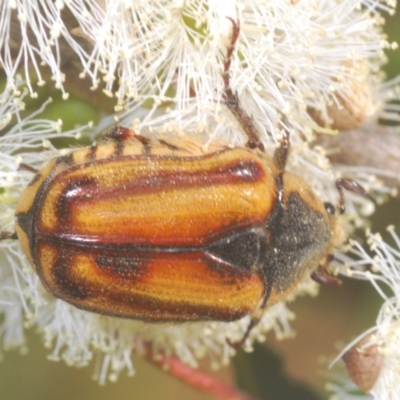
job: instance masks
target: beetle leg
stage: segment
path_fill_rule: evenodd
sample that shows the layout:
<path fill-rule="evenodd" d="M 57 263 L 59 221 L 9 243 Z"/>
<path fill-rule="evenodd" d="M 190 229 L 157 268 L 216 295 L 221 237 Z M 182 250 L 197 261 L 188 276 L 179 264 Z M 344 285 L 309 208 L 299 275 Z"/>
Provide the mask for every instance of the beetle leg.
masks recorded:
<path fill-rule="evenodd" d="M 32 167 L 29 165 L 24 163 L 20 163 L 19 166 L 18 170 L 23 170 L 35 173 L 39 172 L 38 171 L 37 169 Z"/>
<path fill-rule="evenodd" d="M 275 165 L 278 167 L 281 174 L 283 173 L 286 165 L 289 152 L 290 148 L 290 138 L 289 131 L 285 129 L 284 128 L 283 136 L 280 143 L 280 146 L 276 149 L 273 157 Z"/>
<path fill-rule="evenodd" d="M 0 232 L 0 240 L 13 239 L 18 239 L 17 235 L 14 231 L 14 233 L 8 232 Z"/>
<path fill-rule="evenodd" d="M 228 339 L 227 340 L 228 345 L 235 349 L 237 349 L 241 348 L 248 337 L 253 327 L 257 325 L 259 321 L 259 318 L 252 318 L 250 321 L 248 326 L 243 336 L 239 341 L 235 342 L 233 342 Z"/>
<path fill-rule="evenodd" d="M 244 131 L 248 138 L 247 147 L 253 149 L 257 148 L 264 152 L 264 146 L 260 139 L 260 136 L 256 127 L 252 116 L 248 115 L 241 105 L 237 93 L 234 93 L 230 85 L 230 72 L 231 60 L 236 41 L 240 32 L 240 24 L 231 18 L 227 17 L 232 23 L 233 27 L 231 41 L 228 47 L 223 65 L 223 71 L 224 95 L 225 103 Z"/>
<path fill-rule="evenodd" d="M 343 214 L 345 211 L 345 198 L 343 190 L 343 188 L 347 189 L 349 191 L 353 192 L 362 196 L 366 196 L 367 192 L 366 191 L 363 187 L 353 180 L 347 179 L 338 179 L 335 183 L 338 191 L 339 193 L 339 202 L 338 209 L 340 214 Z"/>
<path fill-rule="evenodd" d="M 326 259 L 325 263 L 322 265 L 316 270 L 311 274 L 311 278 L 318 283 L 321 284 L 332 286 L 340 286 L 342 283 L 342 281 L 328 273 L 327 270 L 328 265 L 333 261 L 334 257 L 332 254 L 329 254 Z"/>
<path fill-rule="evenodd" d="M 266 280 L 266 289 L 261 303 L 257 311 L 252 315 L 248 326 L 243 336 L 240 340 L 236 342 L 232 342 L 227 338 L 227 343 L 232 347 L 236 349 L 241 348 L 248 337 L 253 327 L 255 327 L 259 322 L 261 318 L 263 312 L 266 306 L 266 304 L 270 296 L 272 290 L 272 286 L 270 280 Z"/>
<path fill-rule="evenodd" d="M 270 217 L 269 224 L 272 226 L 278 218 L 282 215 L 284 195 L 283 175 L 286 164 L 289 151 L 290 147 L 289 132 L 285 130 L 279 147 L 276 149 L 273 157 L 275 165 L 279 168 L 279 173 L 276 179 L 277 188 L 278 188 L 277 198 L 276 205 Z"/>
<path fill-rule="evenodd" d="M 341 280 L 329 274 L 323 267 L 319 267 L 318 269 L 314 271 L 311 275 L 311 278 L 315 281 L 320 284 L 332 286 L 339 286 L 343 283 L 342 282 Z"/>

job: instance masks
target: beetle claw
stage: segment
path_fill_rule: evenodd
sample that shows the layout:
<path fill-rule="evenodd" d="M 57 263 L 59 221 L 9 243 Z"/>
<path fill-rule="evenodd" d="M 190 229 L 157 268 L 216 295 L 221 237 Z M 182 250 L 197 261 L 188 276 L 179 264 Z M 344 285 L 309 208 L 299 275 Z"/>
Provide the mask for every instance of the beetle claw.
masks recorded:
<path fill-rule="evenodd" d="M 311 274 L 311 278 L 315 281 L 320 284 L 332 286 L 340 286 L 342 283 L 342 281 L 326 272 L 327 271 L 322 268 L 320 268 L 316 270 Z"/>
<path fill-rule="evenodd" d="M 342 281 L 327 272 L 327 268 L 329 264 L 333 261 L 334 257 L 332 254 L 329 254 L 324 264 L 322 265 L 316 270 L 311 274 L 311 278 L 315 281 L 320 284 L 332 286 L 340 286 L 342 283 Z"/>
<path fill-rule="evenodd" d="M 0 240 L 12 239 L 14 240 L 18 239 L 17 235 L 14 231 L 13 233 L 9 232 L 0 232 Z"/>
<path fill-rule="evenodd" d="M 349 179 L 338 179 L 335 183 L 338 191 L 339 193 L 339 205 L 337 206 L 340 214 L 343 214 L 345 211 L 345 198 L 343 190 L 343 188 L 354 193 L 358 194 L 362 196 L 366 196 L 367 194 L 366 190 L 359 184 L 353 180 Z"/>

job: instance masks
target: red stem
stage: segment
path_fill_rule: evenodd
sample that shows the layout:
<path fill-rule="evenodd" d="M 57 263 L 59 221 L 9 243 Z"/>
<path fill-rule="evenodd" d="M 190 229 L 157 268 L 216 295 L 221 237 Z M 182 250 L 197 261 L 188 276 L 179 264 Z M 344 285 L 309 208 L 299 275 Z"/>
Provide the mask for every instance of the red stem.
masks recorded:
<path fill-rule="evenodd" d="M 175 356 L 169 356 L 167 357 L 157 351 L 157 358 L 154 357 L 153 347 L 151 343 L 147 343 L 145 349 L 145 357 L 164 371 L 184 382 L 190 386 L 219 400 L 257 400 L 256 398 L 235 388 L 228 384 L 219 380 L 213 375 L 205 371 L 198 369 L 194 369 L 186 365 Z"/>

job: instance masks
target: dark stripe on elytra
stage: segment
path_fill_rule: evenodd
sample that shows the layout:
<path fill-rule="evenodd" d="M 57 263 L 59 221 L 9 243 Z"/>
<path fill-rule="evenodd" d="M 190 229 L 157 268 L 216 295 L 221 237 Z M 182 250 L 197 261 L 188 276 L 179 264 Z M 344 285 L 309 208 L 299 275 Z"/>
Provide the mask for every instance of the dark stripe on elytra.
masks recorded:
<path fill-rule="evenodd" d="M 142 143 L 143 145 L 142 150 L 142 154 L 143 156 L 147 156 L 151 155 L 152 150 L 153 146 L 149 143 L 144 144 Z"/>
<path fill-rule="evenodd" d="M 63 164 L 68 167 L 72 167 L 72 166 L 76 165 L 73 158 L 73 152 L 71 152 L 67 154 L 58 158 L 57 157 L 57 161 L 56 165 Z"/>
<path fill-rule="evenodd" d="M 69 273 L 71 269 L 68 261 L 72 259 L 72 258 L 67 259 L 66 255 L 64 256 L 59 256 L 55 262 L 53 266 L 52 272 L 54 283 L 55 281 L 57 285 L 57 289 L 50 288 L 53 293 L 58 297 L 65 300 L 65 294 L 67 298 L 72 298 L 76 300 L 83 300 L 92 297 L 92 292 L 90 287 L 84 283 L 74 280 L 70 278 Z M 42 273 L 39 273 L 39 276 L 42 276 Z"/>
<path fill-rule="evenodd" d="M 37 230 L 35 229 L 36 217 L 40 211 L 42 203 L 42 199 L 47 190 L 46 190 L 51 182 L 55 175 L 57 175 L 56 170 L 56 166 L 62 163 L 67 164 L 71 158 L 71 154 L 65 156 L 59 157 L 56 162 L 55 167 L 50 171 L 48 175 L 37 189 L 35 198 L 33 203 L 31 207 L 27 213 L 20 213 L 15 216 L 17 222 L 23 230 L 29 239 L 30 252 L 32 256 L 34 262 L 37 267 L 39 264 L 37 257 L 36 248 Z M 36 175 L 39 176 L 40 172 Z"/>
<path fill-rule="evenodd" d="M 204 306 L 194 305 L 189 302 L 176 302 L 150 298 L 149 296 L 138 294 L 127 294 L 125 295 L 116 293 L 115 295 L 107 299 L 111 304 L 115 302 L 116 308 L 122 302 L 135 312 L 136 316 L 125 315 L 121 315 L 122 318 L 136 318 L 148 322 L 176 322 L 217 320 L 227 322 L 236 320 L 248 314 L 252 310 L 248 308 L 224 308 L 217 304 L 209 306 Z M 107 315 L 116 315 L 110 313 Z"/>
<path fill-rule="evenodd" d="M 42 177 L 40 173 L 36 173 L 36 174 L 33 178 L 29 183 L 27 186 L 28 187 L 34 185 L 37 181 L 41 179 L 41 177 Z"/>
<path fill-rule="evenodd" d="M 110 129 L 110 131 L 104 135 L 102 139 L 100 139 L 99 143 L 110 142 L 108 141 L 119 142 L 126 142 L 135 139 L 143 144 L 147 144 L 151 142 L 151 139 L 136 133 L 134 131 L 125 127 L 117 126 Z"/>
<path fill-rule="evenodd" d="M 15 216 L 16 222 L 30 239 L 31 232 L 33 232 L 33 212 L 29 211 L 25 213 L 20 213 Z"/>
<path fill-rule="evenodd" d="M 226 265 L 234 265 L 244 269 L 248 269 L 255 264 L 258 254 L 254 253 L 255 249 L 255 244 L 250 249 L 249 242 L 244 239 L 238 239 L 239 236 L 244 238 L 249 234 L 253 234 L 253 225 L 265 225 L 265 221 L 256 221 L 250 220 L 242 224 L 238 224 L 220 231 L 216 234 L 208 236 L 206 241 L 199 239 L 190 244 L 183 245 L 178 243 L 169 243 L 162 245 L 158 243 L 153 243 L 147 237 L 141 243 L 140 238 L 126 238 L 130 241 L 120 242 L 118 238 L 114 241 L 104 238 L 104 236 L 76 234 L 64 231 L 71 231 L 67 221 L 63 224 L 62 228 L 64 232 L 38 233 L 38 239 L 58 246 L 63 245 L 69 245 L 77 250 L 90 252 L 95 251 L 104 251 L 122 255 L 133 252 L 138 254 L 142 254 L 142 257 L 148 256 L 153 257 L 157 255 L 190 254 L 197 253 L 202 254 L 208 258 L 211 262 L 220 262 L 224 261 Z M 239 247 L 246 246 L 246 251 L 252 249 L 253 253 L 249 255 L 245 254 L 238 256 L 233 248 L 234 246 Z M 229 245 L 230 241 L 234 245 Z"/>
<path fill-rule="evenodd" d="M 87 162 L 96 161 L 96 155 L 98 147 L 97 145 L 93 145 L 89 147 L 89 151 L 85 158 Z"/>
<path fill-rule="evenodd" d="M 150 139 L 142 135 L 139 134 L 135 134 L 130 137 L 138 141 L 142 146 L 142 148 L 141 155 L 146 157 L 150 155 L 153 147 L 153 141 Z"/>
<path fill-rule="evenodd" d="M 184 191 L 189 188 L 194 188 L 203 186 L 207 187 L 224 184 L 229 185 L 257 182 L 261 181 L 265 177 L 265 173 L 260 163 L 252 161 L 239 161 L 241 160 L 228 163 L 221 166 L 192 173 L 182 172 L 183 171 L 170 173 L 170 171 L 160 172 L 152 175 L 134 179 L 129 179 L 118 185 L 113 185 L 108 187 L 100 186 L 94 178 L 84 177 L 80 177 L 74 180 L 71 179 L 67 187 L 60 195 L 60 206 L 66 208 L 69 201 L 74 202 L 84 201 L 85 202 L 95 202 L 99 199 L 111 199 L 129 195 L 142 195 L 160 192 L 171 189 Z M 68 195 L 68 192 L 73 193 L 79 189 L 79 193 Z M 62 173 L 58 176 L 62 179 Z"/>
<path fill-rule="evenodd" d="M 217 305 L 211 307 L 194 305 L 189 302 L 185 303 L 179 303 L 151 298 L 145 295 L 132 293 L 116 292 L 102 288 L 98 288 L 90 285 L 90 282 L 81 282 L 71 279 L 68 272 L 72 270 L 65 257 L 60 257 L 55 263 L 53 271 L 53 279 L 58 285 L 56 291 L 52 290 L 57 297 L 71 302 L 80 308 L 107 315 L 129 318 L 136 318 L 148 321 L 167 321 L 172 320 L 176 322 L 183 321 L 210 320 L 233 321 L 247 314 L 251 310 L 247 309 L 231 308 L 223 308 Z M 85 307 L 84 300 L 93 301 L 94 298 L 99 302 L 98 307 Z M 113 311 L 120 309 L 122 305 L 131 310 L 130 314 L 120 314 Z M 135 284 L 135 277 L 130 277 L 126 284 L 133 287 Z M 111 311 L 104 310 L 104 303 Z M 150 316 L 154 311 L 157 310 L 157 313 Z M 172 316 L 166 318 L 167 314 Z M 109 287 L 116 287 L 116 284 Z M 140 267 L 145 270 L 145 266 Z M 110 280 L 112 283 L 112 274 Z M 117 282 L 120 278 L 118 275 Z"/>
<path fill-rule="evenodd" d="M 68 224 L 69 217 L 71 216 L 70 204 L 75 202 L 76 199 L 89 198 L 86 196 L 91 196 L 95 193 L 99 191 L 97 182 L 94 178 L 85 176 L 83 175 L 76 179 L 70 180 L 65 188 L 58 196 L 56 202 L 56 214 L 55 218 L 61 226 L 62 225 Z M 79 195 L 75 194 L 79 190 Z M 91 199 L 92 201 L 95 199 Z"/>
<path fill-rule="evenodd" d="M 272 211 L 269 220 L 268 227 L 272 227 L 278 224 L 283 212 L 283 201 L 285 193 L 284 189 L 283 180 L 283 173 L 279 173 L 276 179 L 276 183 L 278 191 L 278 192 L 275 198 L 275 203 L 272 209 Z M 270 240 L 274 240 L 273 239 L 270 234 Z"/>
<path fill-rule="evenodd" d="M 115 148 L 114 153 L 112 156 L 112 158 L 117 158 L 122 157 L 125 146 L 125 142 L 121 140 L 122 141 L 115 141 L 114 144 Z"/>
<path fill-rule="evenodd" d="M 215 245 L 206 246 L 202 249 L 197 248 L 189 249 L 177 248 L 175 252 L 170 252 L 171 249 L 159 249 L 149 248 L 145 251 L 131 246 L 93 246 L 89 245 L 83 246 L 81 242 L 74 242 L 58 241 L 56 237 L 40 236 L 38 245 L 45 243 L 50 244 L 52 248 L 57 249 L 59 257 L 56 263 L 61 271 L 61 267 L 83 253 L 92 259 L 101 275 L 115 281 L 119 280 L 123 283 L 126 280 L 130 281 L 145 280 L 147 275 L 154 272 L 148 272 L 148 264 L 154 262 L 167 262 L 172 265 L 177 262 L 185 262 L 189 263 L 195 261 L 207 265 L 209 270 L 219 275 L 226 286 L 239 286 L 253 275 L 253 270 L 259 257 L 259 253 L 249 255 L 249 259 L 244 259 L 245 255 L 242 255 L 242 259 L 234 260 L 234 255 L 227 257 L 223 254 L 215 254 Z M 242 251 L 247 249 L 236 242 L 232 247 L 239 247 Z M 65 267 L 64 275 L 72 269 L 71 265 Z"/>
<path fill-rule="evenodd" d="M 118 255 L 105 251 L 101 248 L 100 254 L 94 255 L 94 259 L 97 266 L 102 272 L 103 275 L 107 275 L 109 278 L 128 279 L 131 281 L 139 279 L 146 275 L 147 265 L 150 259 L 139 253 L 135 255 L 131 252 L 129 256 L 121 254 Z"/>
<path fill-rule="evenodd" d="M 99 141 L 99 143 L 104 143 L 110 141 L 120 141 L 124 140 L 123 136 L 124 136 L 126 128 L 121 127 L 117 125 L 117 126 L 112 127 Z"/>
<path fill-rule="evenodd" d="M 213 320 L 217 319 L 226 321 L 235 320 L 245 315 L 251 310 L 244 308 L 223 308 L 219 306 L 201 306 L 193 305 L 189 302 L 185 303 L 153 299 L 148 296 L 139 294 L 123 293 L 124 286 L 133 287 L 141 281 L 146 285 L 146 276 L 151 272 L 147 266 L 154 259 L 143 254 L 131 253 L 121 257 L 115 251 L 110 253 L 103 249 L 101 250 L 92 249 L 90 255 L 99 268 L 97 273 L 95 269 L 93 273 L 105 277 L 110 284 L 109 288 L 97 287 L 89 282 L 82 282 L 74 276 L 74 267 L 71 263 L 78 255 L 82 254 L 82 250 L 67 244 L 60 244 L 57 249 L 58 257 L 53 265 L 52 274 L 56 287 L 48 287 L 47 282 L 43 282 L 45 286 L 58 297 L 75 305 L 80 308 L 107 315 L 115 315 L 120 317 L 135 318 L 152 321 L 160 321 Z M 249 274 L 239 270 L 234 270 L 234 277 L 228 269 L 223 267 L 205 257 L 203 261 L 208 264 L 210 269 L 218 273 L 224 279 L 222 284 L 230 287 L 235 286 L 239 292 L 241 284 L 246 285 Z M 113 311 L 121 309 L 121 305 L 133 311 L 129 314 L 123 314 Z M 85 307 L 85 301 L 94 301 L 98 302 L 96 306 Z M 191 255 L 189 259 L 196 259 L 205 255 L 200 253 L 196 255 Z M 39 276 L 43 276 L 43 272 L 39 267 Z M 110 311 L 104 309 L 104 303 Z M 113 293 L 112 288 L 118 288 Z M 117 292 L 120 287 L 122 292 Z M 156 310 L 156 315 L 151 315 Z M 166 317 L 169 313 L 170 317 Z"/>
<path fill-rule="evenodd" d="M 180 151 L 184 150 L 184 149 L 168 142 L 160 138 L 159 143 L 162 145 L 166 147 L 171 150 L 175 151 L 182 150 Z"/>
<path fill-rule="evenodd" d="M 137 294 L 125 294 L 117 293 L 112 296 L 104 296 L 104 291 L 101 292 L 102 296 L 98 298 L 96 306 L 85 306 L 85 300 L 89 301 L 93 301 L 94 295 L 83 298 L 74 297 L 67 299 L 61 294 L 56 295 L 65 301 L 69 302 L 80 309 L 93 312 L 99 314 L 121 318 L 140 320 L 146 322 L 171 322 L 176 323 L 193 321 L 216 321 L 228 322 L 237 320 L 247 315 L 253 310 L 249 308 L 224 308 L 219 305 L 211 306 L 200 306 L 187 303 L 180 303 L 152 298 L 145 295 Z M 122 314 L 121 304 L 122 304 L 131 311 Z M 90 290 L 90 288 L 81 287 L 81 290 Z M 109 311 L 104 309 L 104 304 L 106 304 Z"/>

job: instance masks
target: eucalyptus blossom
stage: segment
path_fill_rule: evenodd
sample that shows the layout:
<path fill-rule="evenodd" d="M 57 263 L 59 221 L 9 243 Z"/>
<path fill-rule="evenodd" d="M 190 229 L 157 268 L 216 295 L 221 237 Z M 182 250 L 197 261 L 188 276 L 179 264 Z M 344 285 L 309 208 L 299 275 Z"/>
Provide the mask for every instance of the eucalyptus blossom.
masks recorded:
<path fill-rule="evenodd" d="M 8 1 L 0 2 L 0 65 L 7 84 L 0 98 L 0 183 L 1 231 L 13 231 L 15 205 L 22 190 L 34 176 L 31 171 L 19 167 L 24 163 L 38 169 L 50 159 L 69 150 L 53 147 L 54 133 L 72 139 L 94 135 L 117 122 L 149 137 L 176 138 L 187 136 L 202 140 L 205 148 L 214 141 L 223 141 L 233 146 L 245 144 L 246 138 L 240 126 L 224 104 L 223 65 L 232 32 L 232 19 L 240 24 L 240 34 L 233 53 L 230 74 L 232 87 L 254 121 L 268 154 L 272 154 L 284 130 L 290 131 L 292 148 L 287 168 L 302 177 L 324 201 L 339 202 L 334 180 L 341 176 L 353 178 L 368 189 L 372 197 L 379 200 L 392 193 L 392 189 L 377 179 L 393 171 L 372 171 L 368 168 L 331 165 L 327 156 L 331 149 L 313 145 L 315 138 L 344 131 L 367 131 L 376 128 L 379 116 L 396 121 L 398 109 L 387 101 L 398 98 L 395 88 L 396 80 L 386 85 L 380 68 L 386 61 L 384 50 L 396 49 L 396 44 L 388 42 L 382 30 L 385 13 L 394 13 L 395 2 L 371 0 L 282 1 L 154 0 L 107 0 Z M 108 317 L 82 311 L 55 298 L 44 289 L 17 242 L 2 241 L 0 245 L 0 313 L 4 316 L 0 331 L 3 347 L 24 346 L 24 326 L 38 327 L 53 360 L 63 359 L 69 364 L 80 366 L 88 364 L 95 354 L 98 381 L 115 380 L 123 370 L 133 375 L 132 352 L 141 352 L 150 341 L 156 351 L 177 356 L 184 363 L 196 368 L 201 357 L 209 356 L 214 367 L 227 364 L 236 351 L 226 341 L 239 341 L 248 327 L 250 316 L 234 322 L 195 322 L 180 324 L 159 324 Z M 86 90 L 105 94 L 114 101 L 115 112 L 105 116 L 98 126 L 91 125 L 72 131 L 62 132 L 62 121 L 52 122 L 38 117 L 48 100 L 34 114 L 22 116 L 26 96 L 37 97 L 39 86 L 54 84 L 67 102 L 72 62 L 72 73 L 81 78 Z M 393 259 L 376 263 L 357 245 L 360 262 L 373 266 L 377 271 L 375 275 L 343 264 L 345 246 L 335 265 L 338 272 L 369 279 L 378 291 L 377 281 L 384 278 L 393 288 L 394 300 L 385 299 L 385 307 L 398 301 L 399 290 L 385 272 L 387 264 L 399 266 L 397 251 L 382 244 L 376 248 L 382 253 L 388 251 Z M 293 315 L 286 303 L 279 303 L 266 309 L 260 323 L 253 328 L 244 346 L 249 351 L 255 341 L 264 341 L 267 333 L 272 330 L 280 338 L 292 336 L 291 322 Z M 375 208 L 372 200 L 350 194 L 346 197 L 347 219 L 343 228 L 348 234 L 355 227 L 364 227 Z M 384 323 L 382 313 L 374 331 L 389 347 L 394 318 Z M 316 295 L 318 285 L 308 277 L 288 301 L 302 294 Z M 371 393 L 379 400 L 392 383 L 384 373 Z M 397 351 L 393 353 L 394 363 L 398 362 Z"/>

